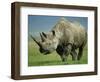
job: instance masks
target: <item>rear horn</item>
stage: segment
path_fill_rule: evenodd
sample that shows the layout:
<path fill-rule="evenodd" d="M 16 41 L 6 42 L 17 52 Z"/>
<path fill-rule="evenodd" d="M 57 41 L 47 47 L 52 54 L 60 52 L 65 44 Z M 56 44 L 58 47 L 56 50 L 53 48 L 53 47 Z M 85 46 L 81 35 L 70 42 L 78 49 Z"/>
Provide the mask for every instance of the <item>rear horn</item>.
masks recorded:
<path fill-rule="evenodd" d="M 41 32 L 40 34 L 41 40 L 44 41 L 45 41 L 46 38 L 45 37 Z"/>

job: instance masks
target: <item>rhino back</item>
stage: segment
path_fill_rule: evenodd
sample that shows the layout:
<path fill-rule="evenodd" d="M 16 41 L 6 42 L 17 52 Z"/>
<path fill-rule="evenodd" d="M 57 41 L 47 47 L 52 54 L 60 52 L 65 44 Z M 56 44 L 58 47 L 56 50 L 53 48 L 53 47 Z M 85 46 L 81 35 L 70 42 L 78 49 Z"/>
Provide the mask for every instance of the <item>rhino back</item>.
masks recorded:
<path fill-rule="evenodd" d="M 69 43 L 73 44 L 77 47 L 78 47 L 84 44 L 85 43 L 87 38 L 86 39 L 87 35 L 85 28 L 80 24 L 76 23 L 72 23 L 68 21 L 61 21 L 57 24 L 56 24 L 54 28 L 52 29 L 55 30 L 57 37 L 58 39 L 59 37 L 60 43 L 60 44 L 65 43 L 63 44 L 68 44 Z"/>

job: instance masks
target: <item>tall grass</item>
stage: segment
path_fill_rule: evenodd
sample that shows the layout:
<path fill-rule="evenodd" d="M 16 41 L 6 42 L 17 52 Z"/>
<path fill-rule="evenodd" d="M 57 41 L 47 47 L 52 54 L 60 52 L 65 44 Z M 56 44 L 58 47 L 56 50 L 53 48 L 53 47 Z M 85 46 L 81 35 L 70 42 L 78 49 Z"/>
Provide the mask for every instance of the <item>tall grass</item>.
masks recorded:
<path fill-rule="evenodd" d="M 62 65 L 77 64 L 87 64 L 87 58 L 88 60 L 87 56 L 88 58 L 87 53 L 88 49 L 87 51 L 87 46 L 84 48 L 83 55 L 80 61 L 72 61 L 71 55 L 69 55 L 66 62 L 62 62 L 60 57 L 56 52 L 56 51 L 50 54 L 46 55 L 44 55 L 39 52 L 39 48 L 37 44 L 33 41 L 29 41 L 28 44 L 28 66 L 41 66 L 56 65 Z"/>

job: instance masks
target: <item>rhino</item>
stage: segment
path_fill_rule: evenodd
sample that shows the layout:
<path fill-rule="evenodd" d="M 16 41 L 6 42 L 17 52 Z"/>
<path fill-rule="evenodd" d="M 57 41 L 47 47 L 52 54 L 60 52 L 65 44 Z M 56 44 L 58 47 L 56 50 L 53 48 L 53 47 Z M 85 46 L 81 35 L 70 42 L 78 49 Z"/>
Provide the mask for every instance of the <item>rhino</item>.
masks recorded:
<path fill-rule="evenodd" d="M 46 55 L 53 52 L 54 51 L 56 51 L 61 58 L 61 59 L 63 62 L 67 61 L 68 55 L 70 54 L 72 58 L 72 60 L 80 60 L 82 56 L 84 47 L 85 47 L 87 40 L 87 32 L 86 30 L 80 23 L 76 22 L 72 22 L 64 18 L 61 18 L 52 29 L 52 30 L 47 33 L 41 32 L 40 35 L 41 39 L 39 40 L 38 40 L 31 35 L 31 38 L 36 42 L 39 47 L 39 51 L 45 55 Z M 78 53 L 77 51 L 78 49 Z"/>

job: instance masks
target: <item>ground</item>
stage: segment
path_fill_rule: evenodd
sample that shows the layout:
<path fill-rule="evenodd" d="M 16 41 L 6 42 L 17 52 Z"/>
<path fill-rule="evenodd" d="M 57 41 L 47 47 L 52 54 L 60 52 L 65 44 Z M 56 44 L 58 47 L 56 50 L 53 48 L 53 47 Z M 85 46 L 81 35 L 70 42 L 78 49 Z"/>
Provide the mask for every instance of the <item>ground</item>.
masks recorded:
<path fill-rule="evenodd" d="M 87 64 L 88 63 L 87 60 L 88 62 L 87 58 L 88 56 L 87 55 L 88 51 L 87 53 L 88 49 L 87 51 L 87 44 L 85 47 L 83 53 L 83 55 L 80 61 L 72 61 L 72 59 L 70 55 L 69 54 L 68 58 L 66 62 L 62 62 L 60 57 L 56 52 L 56 51 L 50 54 L 46 55 L 44 55 L 39 52 L 39 48 L 37 44 L 33 41 L 29 41 L 28 44 L 28 66 L 42 66 L 57 65 L 63 65 L 78 64 Z"/>

